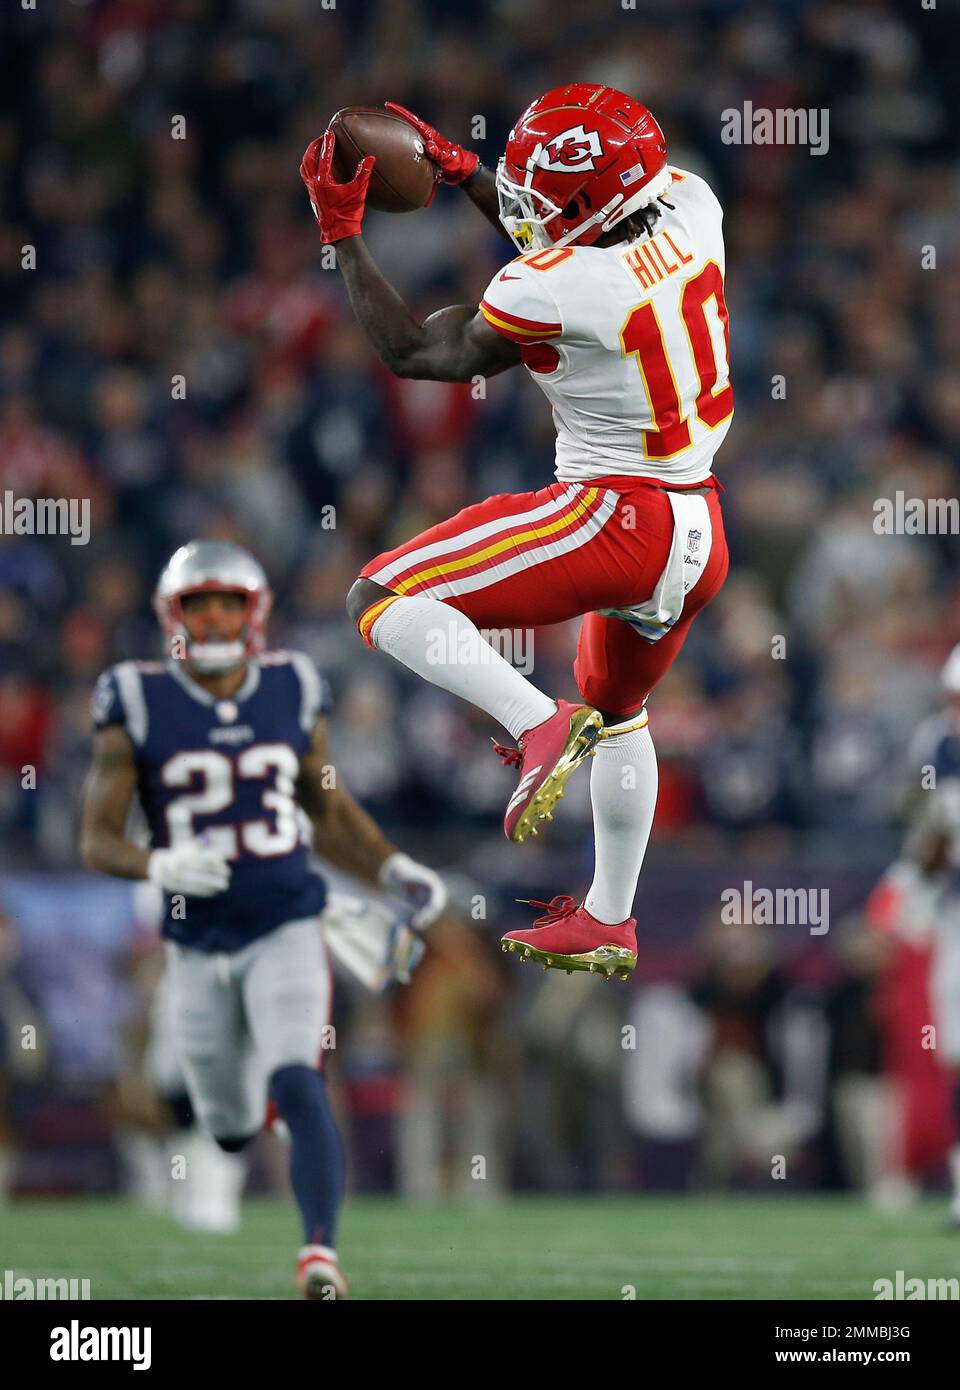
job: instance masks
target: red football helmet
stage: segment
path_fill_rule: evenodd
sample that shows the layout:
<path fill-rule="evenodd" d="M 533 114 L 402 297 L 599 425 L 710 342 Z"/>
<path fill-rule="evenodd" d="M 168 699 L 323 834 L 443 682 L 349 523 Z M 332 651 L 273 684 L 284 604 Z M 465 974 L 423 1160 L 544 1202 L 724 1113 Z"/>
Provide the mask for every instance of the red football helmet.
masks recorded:
<path fill-rule="evenodd" d="M 629 214 L 663 194 L 671 184 L 664 135 L 650 111 L 634 99 L 610 87 L 583 83 L 553 89 L 530 104 L 511 131 L 496 174 L 502 224 L 522 251 L 571 244 L 590 245 Z"/>

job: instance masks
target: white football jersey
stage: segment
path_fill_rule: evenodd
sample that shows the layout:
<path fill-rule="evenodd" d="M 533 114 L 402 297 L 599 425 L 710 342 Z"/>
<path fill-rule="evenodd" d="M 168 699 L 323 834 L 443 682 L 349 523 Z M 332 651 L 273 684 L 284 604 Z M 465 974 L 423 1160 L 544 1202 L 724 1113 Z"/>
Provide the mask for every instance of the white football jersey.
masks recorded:
<path fill-rule="evenodd" d="M 720 204 L 705 180 L 692 173 L 672 168 L 673 184 L 666 196 L 674 210 L 664 207 L 651 235 L 609 247 L 550 248 L 519 256 L 494 277 L 486 291 L 479 310 L 494 329 L 523 347 L 523 362 L 550 401 L 557 431 L 557 478 L 575 482 L 615 474 L 654 477 L 681 484 L 704 481 L 733 416 L 733 389 L 730 383 L 728 323 L 723 287 L 725 264 Z"/>

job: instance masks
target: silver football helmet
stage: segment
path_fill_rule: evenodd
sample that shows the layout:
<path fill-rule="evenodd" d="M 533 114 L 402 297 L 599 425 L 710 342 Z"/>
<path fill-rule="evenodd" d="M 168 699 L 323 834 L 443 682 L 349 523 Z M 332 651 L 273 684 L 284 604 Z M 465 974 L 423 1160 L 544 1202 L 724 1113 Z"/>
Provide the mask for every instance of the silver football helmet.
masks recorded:
<path fill-rule="evenodd" d="M 264 568 L 250 553 L 230 542 L 198 540 L 180 547 L 169 560 L 159 578 L 153 598 L 153 605 L 169 645 L 177 638 L 183 643 L 185 659 L 198 670 L 208 674 L 221 674 L 233 669 L 264 648 L 266 637 L 265 630 L 274 600 Z M 239 592 L 246 597 L 246 607 L 241 634 L 236 640 L 225 642 L 205 642 L 194 640 L 187 629 L 182 608 L 182 598 L 203 591 Z"/>

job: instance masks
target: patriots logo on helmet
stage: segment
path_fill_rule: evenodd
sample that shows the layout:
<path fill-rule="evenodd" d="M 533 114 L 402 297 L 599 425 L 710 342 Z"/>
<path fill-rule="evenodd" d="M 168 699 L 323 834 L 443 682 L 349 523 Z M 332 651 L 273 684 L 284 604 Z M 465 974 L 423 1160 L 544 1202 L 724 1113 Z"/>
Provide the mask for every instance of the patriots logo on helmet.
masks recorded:
<path fill-rule="evenodd" d="M 582 172 L 595 169 L 597 159 L 603 155 L 603 146 L 599 133 L 595 131 L 587 132 L 581 123 L 560 133 L 544 145 L 537 162 L 539 168 L 560 172 Z"/>

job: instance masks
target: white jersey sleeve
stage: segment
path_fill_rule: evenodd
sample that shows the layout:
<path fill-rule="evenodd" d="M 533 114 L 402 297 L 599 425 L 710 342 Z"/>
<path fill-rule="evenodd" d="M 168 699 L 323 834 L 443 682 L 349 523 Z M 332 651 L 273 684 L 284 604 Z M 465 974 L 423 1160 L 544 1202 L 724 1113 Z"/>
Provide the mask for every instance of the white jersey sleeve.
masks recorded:
<path fill-rule="evenodd" d="M 481 315 L 498 333 L 521 346 L 558 338 L 563 332 L 562 316 L 544 275 L 529 267 L 522 257 L 510 263 L 492 279 L 485 292 L 479 307 Z"/>

